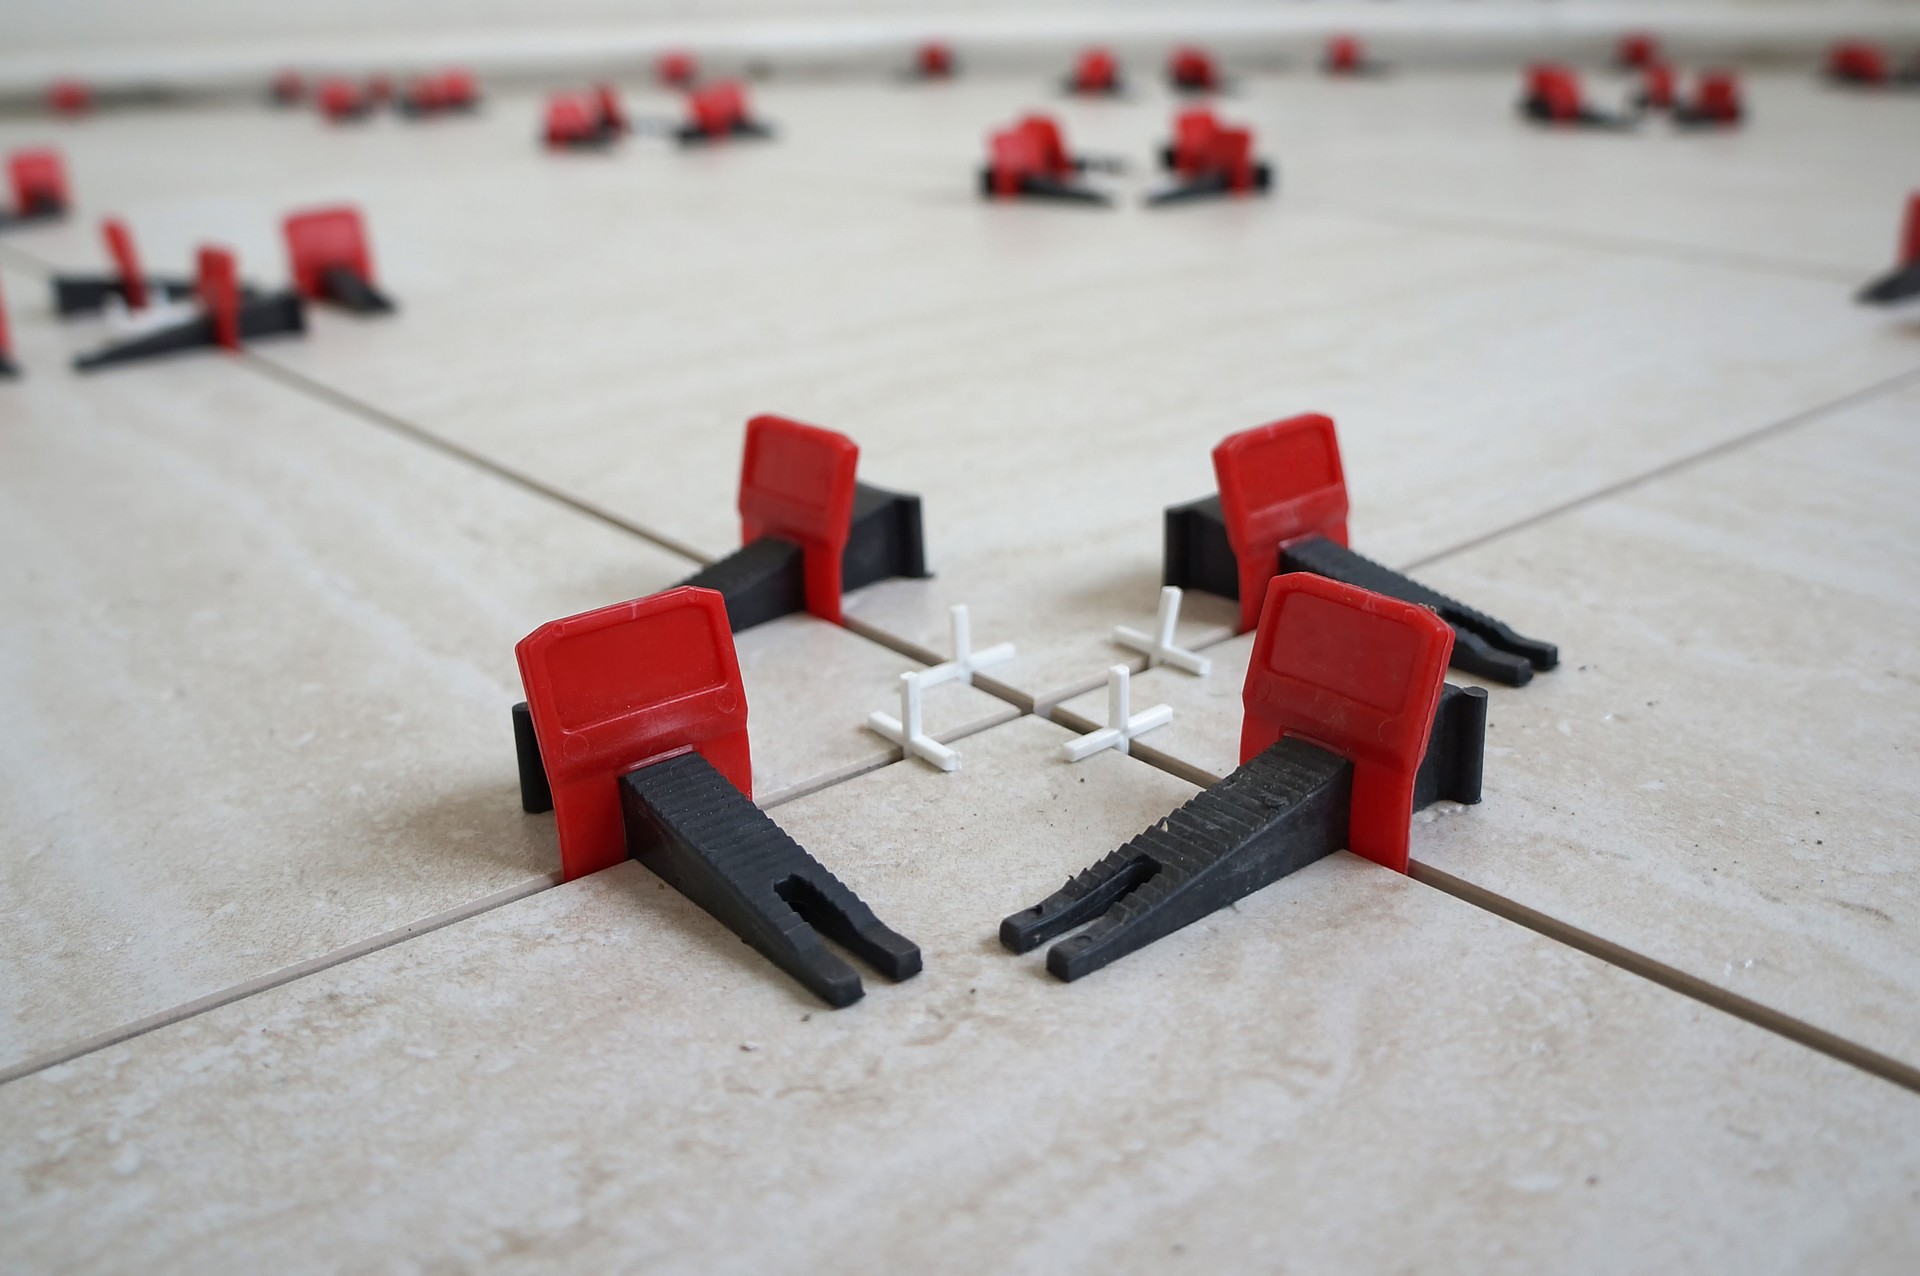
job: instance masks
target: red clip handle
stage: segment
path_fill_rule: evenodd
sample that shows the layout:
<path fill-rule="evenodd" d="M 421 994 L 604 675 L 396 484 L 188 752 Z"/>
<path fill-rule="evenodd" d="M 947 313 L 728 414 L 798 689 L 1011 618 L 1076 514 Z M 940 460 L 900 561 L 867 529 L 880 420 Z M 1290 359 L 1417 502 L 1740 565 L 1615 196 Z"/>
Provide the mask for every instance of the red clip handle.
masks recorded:
<path fill-rule="evenodd" d="M 1307 414 L 1231 435 L 1212 452 L 1225 529 L 1238 562 L 1241 611 L 1239 633 L 1256 627 L 1268 581 L 1278 570 L 1281 549 L 1312 534 L 1346 545 L 1348 501 L 1334 421 L 1323 415 Z"/>
<path fill-rule="evenodd" d="M 216 344 L 228 350 L 239 351 L 241 347 L 239 316 L 240 293 L 236 258 L 230 250 L 210 246 L 200 248 L 198 255 L 197 293 L 212 320 Z"/>
<path fill-rule="evenodd" d="M 6 313 L 4 295 L 0 293 L 0 358 L 11 359 L 13 353 L 9 326 Z"/>
<path fill-rule="evenodd" d="M 569 881 L 626 859 L 624 828 L 616 780 L 623 774 L 661 758 L 697 751 L 750 799 L 752 792 L 746 701 L 723 597 L 713 590 L 683 587 L 544 624 L 515 647 L 536 737 L 552 791 L 564 878 Z"/>
<path fill-rule="evenodd" d="M 13 152 L 9 158 L 9 178 L 13 190 L 15 207 L 23 214 L 57 212 L 67 207 L 70 201 L 64 165 L 59 153 L 49 148 L 36 148 Z"/>
<path fill-rule="evenodd" d="M 121 283 L 123 295 L 130 309 L 137 310 L 144 309 L 148 303 L 145 277 L 130 230 L 121 219 L 109 218 L 102 222 L 102 232 L 110 255 L 114 261 Z"/>
<path fill-rule="evenodd" d="M 363 216 L 358 208 L 345 205 L 299 212 L 288 216 L 282 224 L 296 290 L 309 299 L 323 299 L 326 294 L 325 274 L 330 270 L 345 267 L 370 284 L 374 279 Z"/>
<path fill-rule="evenodd" d="M 1909 197 L 1900 252 L 1900 266 L 1906 266 L 1920 263 L 1920 191 L 1915 191 Z"/>
<path fill-rule="evenodd" d="M 1406 872 L 1415 780 L 1432 730 L 1454 638 L 1452 629 L 1431 610 L 1308 573 L 1274 576 L 1267 587 L 1243 693 L 1242 763 L 1284 737 L 1300 738 L 1348 759 L 1354 765 L 1349 850 L 1399 872 Z"/>
<path fill-rule="evenodd" d="M 698 65 L 692 54 L 682 51 L 670 51 L 660 56 L 656 62 L 656 74 L 660 83 L 672 87 L 686 87 L 692 84 L 698 76 Z"/>
<path fill-rule="evenodd" d="M 859 447 L 843 434 L 771 415 L 762 415 L 748 421 L 738 502 L 744 543 L 769 535 L 793 541 L 803 548 L 807 611 L 832 623 L 841 623 L 842 559 L 850 535 Z"/>

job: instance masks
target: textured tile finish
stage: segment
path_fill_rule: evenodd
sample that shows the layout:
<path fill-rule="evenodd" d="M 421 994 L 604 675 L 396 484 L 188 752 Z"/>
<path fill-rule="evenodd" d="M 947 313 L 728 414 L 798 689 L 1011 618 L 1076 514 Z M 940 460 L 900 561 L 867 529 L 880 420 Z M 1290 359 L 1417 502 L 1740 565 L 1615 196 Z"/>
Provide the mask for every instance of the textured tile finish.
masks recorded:
<path fill-rule="evenodd" d="M 10 1219 L 0 1254 L 23 1267 L 570 1270 L 605 1265 L 656 1270 L 1161 1270 L 1186 1260 L 1328 1269 L 1465 1271 L 1899 1270 L 1920 1253 L 1920 1100 L 1374 867 L 1341 854 L 1072 987 L 996 947 L 993 922 L 1182 800 L 1190 788 L 1115 754 L 1075 767 L 1046 760 L 1059 729 L 1029 718 L 976 737 L 973 767 L 951 777 L 895 766 L 781 808 L 780 821 L 927 952 L 927 972 L 843 1012 L 825 1011 L 639 865 L 625 865 L 0 1089 L 0 1204 Z"/>
<path fill-rule="evenodd" d="M 1920 417 L 1920 392 L 1906 389 L 1436 564 L 1419 574 L 1431 585 L 1560 644 L 1565 665 L 1522 689 L 1492 688 L 1485 804 L 1469 813 L 1443 807 L 1421 818 L 1414 857 L 1536 909 L 1911 1064 L 1920 1060 L 1920 902 L 1914 757 L 1919 754 L 1920 530 L 1911 501 L 1920 467 L 1911 424 Z M 1173 703 L 1176 722 L 1140 741 L 1218 775 L 1235 765 L 1248 638 L 1217 646 L 1210 680 L 1161 669 L 1135 679 L 1134 704 Z M 1097 719 L 1104 702 L 1090 695 L 1065 707 Z"/>
<path fill-rule="evenodd" d="M 208 353 L 80 380 L 64 370 L 57 338 L 29 314 L 16 326 L 25 380 L 0 387 L 0 526 L 5 528 L 0 677 L 11 712 L 0 750 L 10 782 L 0 813 L 6 923 L 0 937 L 0 1068 L 549 873 L 558 864 L 548 827 L 519 817 L 507 708 L 520 694 L 512 644 L 542 621 L 671 585 L 694 565 L 320 405 Z M 859 725 L 912 662 L 833 626 L 796 616 L 742 636 L 759 796 L 768 798 L 897 756 Z M 929 728 L 945 733 L 1012 715 L 1012 708 L 970 688 L 946 687 L 930 703 Z M 9 273 L 7 293 L 20 297 L 29 281 Z"/>

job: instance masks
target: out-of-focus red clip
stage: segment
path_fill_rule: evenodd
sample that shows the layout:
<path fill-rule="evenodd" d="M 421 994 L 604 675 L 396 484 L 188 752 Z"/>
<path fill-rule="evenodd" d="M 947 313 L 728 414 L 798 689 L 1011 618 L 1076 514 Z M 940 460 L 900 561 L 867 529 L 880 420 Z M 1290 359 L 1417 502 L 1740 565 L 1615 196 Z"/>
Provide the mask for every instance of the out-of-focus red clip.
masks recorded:
<path fill-rule="evenodd" d="M 64 79 L 53 82 L 47 90 L 46 99 L 49 109 L 60 115 L 75 116 L 87 113 L 93 107 L 94 99 L 91 87 L 84 82 L 74 79 Z"/>
<path fill-rule="evenodd" d="M 1307 573 L 1272 576 L 1262 591 L 1263 604 L 1243 692 L 1244 716 L 1240 752 L 1243 764 L 1284 737 L 1299 738 L 1347 759 L 1354 766 L 1348 849 L 1403 874 L 1407 870 L 1416 778 L 1428 747 L 1455 636 L 1449 625 L 1427 608 Z"/>
<path fill-rule="evenodd" d="M 1616 64 L 1628 69 L 1643 69 L 1661 60 L 1661 53 L 1657 38 L 1649 32 L 1630 32 L 1621 37 L 1616 50 Z"/>
<path fill-rule="evenodd" d="M 744 544 L 770 535 L 802 546 L 807 611 L 832 623 L 841 623 L 842 560 L 850 534 L 859 450 L 853 440 L 839 433 L 776 416 L 762 415 L 748 421 L 738 500 Z"/>
<path fill-rule="evenodd" d="M 342 77 L 329 77 L 318 84 L 315 96 L 320 111 L 328 120 L 337 123 L 363 118 L 371 111 L 373 103 L 369 94 L 355 81 Z"/>
<path fill-rule="evenodd" d="M 544 144 L 550 149 L 572 149 L 604 147 L 611 143 L 623 128 L 624 120 L 616 122 L 608 118 L 605 108 L 610 102 L 616 111 L 618 104 L 610 89 L 603 86 L 594 100 L 586 100 L 570 94 L 555 94 L 547 100 L 543 130 Z"/>
<path fill-rule="evenodd" d="M 205 245 L 198 252 L 197 287 L 198 296 L 212 323 L 215 343 L 228 350 L 238 351 L 242 348 L 239 316 L 240 289 L 236 258 L 229 249 Z"/>
<path fill-rule="evenodd" d="M 1168 76 L 1171 86 L 1177 90 L 1192 92 L 1216 92 L 1221 86 L 1220 78 L 1212 55 L 1205 50 L 1192 46 L 1183 46 L 1175 49 L 1169 57 Z"/>
<path fill-rule="evenodd" d="M 393 303 L 377 289 L 363 215 L 356 206 L 342 205 L 299 212 L 288 216 L 282 225 L 295 289 L 309 300 L 330 302 L 359 313 L 385 313 L 393 310 Z"/>
<path fill-rule="evenodd" d="M 662 85 L 682 89 L 690 87 L 698 78 L 698 63 L 690 52 L 676 50 L 664 53 L 657 60 L 655 65 L 656 77 Z"/>
<path fill-rule="evenodd" d="M 1697 81 L 1693 98 L 1675 106 L 1675 121 L 1683 125 L 1713 127 L 1731 127 L 1743 122 L 1744 112 L 1738 78 L 1733 72 L 1724 69 L 1701 72 Z"/>
<path fill-rule="evenodd" d="M 1324 69 L 1335 74 L 1351 74 L 1361 69 L 1365 60 L 1362 44 L 1358 38 L 1351 35 L 1341 34 L 1329 38 L 1323 60 Z"/>
<path fill-rule="evenodd" d="M 1642 82 L 1638 101 L 1643 108 L 1651 110 L 1672 110 L 1677 101 L 1675 72 L 1667 63 L 1657 61 L 1646 64 L 1642 69 Z"/>
<path fill-rule="evenodd" d="M 1893 271 L 1869 283 L 1859 293 L 1857 299 L 1864 303 L 1886 305 L 1920 297 L 1920 191 L 1915 191 L 1909 197 L 1899 244 L 1899 258 Z"/>
<path fill-rule="evenodd" d="M 746 701 L 724 602 L 717 591 L 679 588 L 545 624 L 517 644 L 516 655 L 553 800 L 564 879 L 571 880 L 621 862 L 628 856 L 617 780 L 625 773 L 683 752 L 698 752 L 746 797 L 753 796 Z"/>
<path fill-rule="evenodd" d="M 939 79 L 952 77 L 955 67 L 955 59 L 950 46 L 940 41 L 931 41 L 921 45 L 916 52 L 916 71 L 921 78 Z"/>
<path fill-rule="evenodd" d="M 1231 435 L 1213 449 L 1212 458 L 1227 537 L 1239 564 L 1240 631 L 1252 630 L 1260 616 L 1268 581 L 1275 573 L 1282 548 L 1314 534 L 1347 546 L 1349 504 L 1334 421 L 1323 414 L 1305 414 Z"/>
<path fill-rule="evenodd" d="M 1085 94 L 1114 94 L 1122 91 L 1119 63 L 1114 54 L 1106 48 L 1098 47 L 1084 50 L 1079 57 L 1066 85 L 1070 92 Z"/>
<path fill-rule="evenodd" d="M 302 73 L 288 68 L 276 74 L 270 84 L 270 98 L 276 104 L 282 106 L 294 106 L 303 100 L 308 87 Z"/>
<path fill-rule="evenodd" d="M 108 218 L 102 224 L 102 233 L 119 276 L 122 294 L 129 309 L 140 310 L 145 308 L 149 301 L 146 281 L 130 229 L 119 218 Z"/>
<path fill-rule="evenodd" d="M 1890 81 L 1891 75 L 1888 56 L 1881 47 L 1865 41 L 1844 41 L 1834 45 L 1829 51 L 1826 69 L 1826 77 L 1837 82 L 1858 85 L 1881 85 Z"/>
<path fill-rule="evenodd" d="M 677 134 L 682 144 L 719 140 L 735 136 L 767 137 L 771 130 L 751 116 L 745 88 L 737 81 L 721 81 L 691 92 L 687 100 L 688 118 Z"/>
<path fill-rule="evenodd" d="M 8 158 L 8 169 L 16 219 L 50 218 L 62 215 L 71 203 L 64 164 L 59 153 L 49 147 L 15 151 Z"/>
<path fill-rule="evenodd" d="M 14 358 L 4 296 L 0 292 L 0 377 L 13 378 L 19 376 L 19 368 Z"/>

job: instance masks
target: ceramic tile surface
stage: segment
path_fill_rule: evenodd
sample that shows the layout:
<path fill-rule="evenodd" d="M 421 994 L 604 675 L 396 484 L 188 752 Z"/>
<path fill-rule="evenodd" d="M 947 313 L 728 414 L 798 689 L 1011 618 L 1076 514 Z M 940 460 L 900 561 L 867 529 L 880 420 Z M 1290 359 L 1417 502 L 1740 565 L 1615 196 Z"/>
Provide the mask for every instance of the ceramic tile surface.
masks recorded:
<path fill-rule="evenodd" d="M 638 522 L 703 557 L 730 549 L 741 422 L 771 409 L 846 431 L 862 444 L 864 477 L 924 495 L 935 582 L 876 586 L 850 601 L 851 615 L 927 652 L 943 648 L 947 606 L 967 601 L 980 634 L 1019 642 L 1022 655 L 995 677 L 1043 703 L 1097 678 L 1113 623 L 1145 624 L 1155 602 L 1162 507 L 1209 491 L 1208 449 L 1228 432 L 1308 409 L 1340 420 L 1360 548 L 1392 563 L 1425 556 L 1715 443 L 1848 394 L 1920 363 L 1909 335 L 1851 306 L 1836 279 L 1346 217 L 1342 169 L 1314 150 L 1271 202 L 1148 212 L 1133 205 L 1172 105 L 1155 92 L 1121 105 L 1065 103 L 1022 81 L 989 80 L 918 93 L 902 87 L 766 85 L 757 98 L 781 140 L 683 155 L 642 137 L 612 155 L 543 155 L 529 141 L 536 103 L 503 95 L 481 121 L 329 131 L 307 117 L 223 116 L 237 153 L 279 145 L 328 160 L 321 183 L 284 159 L 263 164 L 277 194 L 136 197 L 128 210 L 166 258 L 214 229 L 269 263 L 277 213 L 302 199 L 351 194 L 369 207 L 380 258 L 404 314 L 378 324 L 320 315 L 313 340 L 261 347 L 262 356 Z M 983 206 L 970 185 L 985 127 L 1036 107 L 1059 110 L 1076 145 L 1134 160 L 1115 211 Z M 1378 91 L 1410 117 L 1454 120 L 1493 89 L 1486 79 L 1412 76 L 1378 85 L 1328 85 L 1298 76 L 1252 79 L 1220 108 L 1230 117 L 1273 119 L 1272 146 L 1284 149 L 1324 95 Z M 1498 173 L 1532 174 L 1537 146 L 1593 139 L 1531 139 L 1500 100 L 1486 128 L 1521 140 L 1485 150 Z M 90 260 L 89 233 L 70 228 L 30 242 L 52 259 Z M 1226 613 L 1197 606 L 1185 638 L 1222 637 Z M 1674 200 L 1719 171 L 1675 161 Z M 113 190 L 117 145 L 103 138 L 94 176 Z M 1829 108 L 1783 95 L 1780 116 Z"/>
<path fill-rule="evenodd" d="M 1384 1269 L 1419 1252 L 1423 1271 L 1902 1270 L 1920 1250 L 1920 1099 L 1343 854 L 1069 987 L 997 948 L 994 923 L 1187 797 L 1189 786 L 1113 753 L 1076 767 L 1046 761 L 1060 729 L 1031 717 L 975 736 L 956 776 L 896 765 L 782 807 L 779 821 L 926 952 L 924 974 L 828 1012 L 637 864 L 624 865 L 0 1088 L 2 1255 L 27 1269 L 538 1270 L 1166 1270 L 1171 1266 Z"/>
<path fill-rule="evenodd" d="M 1913 778 L 1919 735 L 1920 532 L 1911 497 L 1920 476 L 1920 390 L 1909 387 L 1435 564 L 1418 574 L 1432 586 L 1561 645 L 1564 665 L 1522 689 L 1491 688 L 1485 803 L 1467 813 L 1448 804 L 1417 818 L 1414 858 L 1910 1064 L 1920 1055 L 1920 890 L 1915 887 L 1920 809 Z M 1248 637 L 1209 649 L 1216 666 L 1208 679 L 1160 668 L 1133 681 L 1134 709 L 1172 703 L 1176 721 L 1139 741 L 1217 775 L 1235 766 Z M 1065 708 L 1104 721 L 1104 699 L 1087 695 Z"/>
<path fill-rule="evenodd" d="M 519 817 L 507 707 L 520 696 L 512 644 L 542 621 L 662 588 L 690 573 L 694 564 L 333 410 L 210 353 L 80 379 L 65 369 L 62 337 L 29 313 L 15 324 L 24 380 L 0 385 L 0 517 L 7 529 L 0 667 L 13 722 L 1 750 L 11 782 L 0 813 L 6 923 L 0 930 L 0 1068 L 493 892 L 542 879 L 557 866 L 550 828 Z M 860 727 L 869 709 L 888 707 L 906 659 L 829 624 L 798 616 L 749 631 L 739 642 L 762 800 L 896 758 L 897 751 Z M 928 728 L 944 735 L 1013 715 L 1010 705 L 955 685 L 929 698 Z M 38 281 L 9 271 L 7 295 L 23 297 Z"/>

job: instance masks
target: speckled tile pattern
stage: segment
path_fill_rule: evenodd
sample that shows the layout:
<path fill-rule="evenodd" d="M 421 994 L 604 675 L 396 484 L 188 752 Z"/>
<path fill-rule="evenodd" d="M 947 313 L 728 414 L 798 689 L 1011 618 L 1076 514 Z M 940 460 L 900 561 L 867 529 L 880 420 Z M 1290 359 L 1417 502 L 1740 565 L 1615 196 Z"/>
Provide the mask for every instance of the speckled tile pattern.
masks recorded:
<path fill-rule="evenodd" d="M 63 340 L 28 307 L 14 322 L 25 379 L 0 389 L 0 522 L 5 528 L 0 678 L 11 711 L 0 749 L 10 781 L 1 804 L 0 1068 L 555 871 L 553 838 L 520 822 L 507 708 L 521 696 L 512 645 L 540 622 L 672 585 L 695 564 L 398 438 L 208 353 L 79 380 L 63 367 Z M 893 707 L 897 677 L 914 663 L 831 624 L 795 616 L 741 637 L 758 796 L 769 801 L 899 756 L 862 726 L 869 709 Z M 947 736 L 1014 715 L 1011 705 L 957 684 L 928 697 L 928 729 Z M 37 280 L 7 272 L 9 298 L 38 294 Z"/>
<path fill-rule="evenodd" d="M 247 105 L 0 122 L 0 149 L 52 136 L 67 148 L 83 207 L 68 224 L 0 236 L 5 292 L 29 379 L 0 389 L 0 614 L 0 689 L 12 710 L 0 766 L 0 1269 L 191 1271 L 1283 1270 L 1901 1272 L 1920 1266 L 1920 1102 L 1899 1063 L 1920 1066 L 1913 784 L 1920 325 L 1849 303 L 1853 286 L 1887 264 L 1912 149 L 1899 102 L 1831 93 L 1784 73 L 1748 76 L 1753 128 L 1714 137 L 1547 135 L 1512 118 L 1513 78 L 1473 72 L 1332 84 L 1299 69 L 1241 76 L 1220 112 L 1253 123 L 1282 176 L 1276 199 L 1150 212 L 1136 203 L 1174 103 L 1155 85 L 1126 102 L 1061 102 L 1036 79 L 973 77 L 946 86 L 777 80 L 755 91 L 780 140 L 687 153 L 638 137 L 607 155 L 546 155 L 533 144 L 538 98 L 499 91 L 478 118 L 340 129 Z M 1143 672 L 1133 702 L 1179 710 L 1138 756 L 1060 763 L 1053 700 L 1097 719 L 1113 624 L 1149 627 L 1159 585 L 1163 507 L 1211 490 L 1210 448 L 1228 433 L 1308 409 L 1339 420 L 1357 548 L 1561 645 L 1567 665 L 1524 689 L 1493 688 L 1486 803 L 1417 816 L 1413 857 L 1461 898 L 1339 853 L 1070 987 L 996 944 L 997 923 L 1161 817 L 1234 762 L 1245 650 L 1224 600 L 1189 597 L 1180 638 L 1216 658 L 1212 677 Z M 801 615 L 740 634 L 759 801 L 927 956 L 925 974 L 831 1012 L 637 864 L 556 887 L 552 819 L 519 812 L 505 708 L 519 693 L 512 643 L 542 620 L 658 589 L 733 546 L 742 422 L 773 410 L 858 439 L 864 480 L 923 495 L 932 575 L 849 594 L 850 632 Z M 315 313 L 309 337 L 76 379 L 31 267 L 98 265 L 97 217 L 125 214 L 162 272 L 207 240 L 235 244 L 249 278 L 278 283 L 284 212 L 342 198 L 365 205 L 394 318 Z M 1127 157 L 1115 211 L 982 205 L 971 183 L 985 128 L 1036 107 L 1058 110 L 1080 150 Z M 905 760 L 861 726 L 920 657 L 940 656 L 951 603 L 971 604 L 975 645 L 1015 642 L 1018 658 L 931 695 L 929 724 L 962 752 L 957 774 Z M 636 116 L 677 109 L 651 88 L 628 94 Z M 1620 947 L 1611 966 L 1581 950 L 1574 928 Z"/>
<path fill-rule="evenodd" d="M 1904 1061 L 1920 1063 L 1920 893 L 1914 885 L 1920 806 L 1913 779 L 1920 724 L 1920 528 L 1912 497 L 1920 467 L 1920 385 L 1850 408 L 1432 565 L 1418 574 L 1428 584 L 1561 645 L 1564 666 L 1519 689 L 1492 687 L 1484 804 L 1464 810 L 1447 805 L 1419 819 L 1413 857 L 1562 920 Z M 1235 766 L 1249 637 L 1209 648 L 1216 666 L 1207 680 L 1162 668 L 1134 679 L 1134 705 L 1173 704 L 1176 721 L 1139 741 L 1217 775 Z M 1103 718 L 1105 700 L 1092 694 L 1063 706 L 1080 717 Z"/>
<path fill-rule="evenodd" d="M 1190 787 L 1114 753 L 1075 767 L 1048 760 L 1063 731 L 1031 717 L 973 737 L 969 768 L 949 777 L 899 764 L 781 807 L 779 821 L 926 952 L 923 975 L 827 1012 L 637 864 L 625 865 L 0 1088 L 0 1206 L 9 1218 L 0 1253 L 34 1270 L 135 1266 L 145 1270 L 580 1270 L 1162 1270 L 1181 1265 L 1395 1270 L 1416 1252 L 1427 1271 L 1896 1270 L 1920 1242 L 1920 1099 L 1349 856 L 1338 855 L 1071 987 L 994 944 L 995 922 L 1183 800 Z"/>
<path fill-rule="evenodd" d="M 1428 555 L 1915 366 L 1911 339 L 1844 303 L 1852 281 L 1819 256 L 1884 219 L 1859 277 L 1885 264 L 1899 201 L 1874 187 L 1791 201 L 1752 198 L 1816 162 L 1805 136 L 1839 133 L 1836 111 L 1860 117 L 1841 152 L 1852 169 L 1897 170 L 1902 139 L 1870 102 L 1848 106 L 1781 80 L 1756 89 L 1774 126 L 1720 139 L 1542 137 L 1512 118 L 1506 88 L 1483 76 L 1418 76 L 1347 86 L 1295 76 L 1248 77 L 1220 111 L 1257 124 L 1284 177 L 1272 201 L 1150 212 L 1133 205 L 1175 104 L 1156 88 L 1132 103 L 1064 103 L 1021 79 L 987 79 L 916 93 L 902 86 L 766 85 L 757 96 L 782 138 L 684 155 L 639 137 L 611 155 L 544 155 L 531 142 L 538 102 L 502 94 L 480 120 L 328 130 L 309 117 L 225 113 L 217 127 L 257 177 L 166 196 L 128 194 L 127 211 L 164 261 L 211 233 L 234 240 L 265 275 L 278 270 L 277 216 L 289 206 L 351 191 L 369 208 L 380 262 L 405 310 L 390 324 L 320 316 L 314 340 L 262 348 L 261 356 L 623 515 L 704 556 L 731 548 L 741 423 L 770 410 L 840 429 L 862 442 L 865 477 L 924 495 L 934 581 L 878 586 L 851 601 L 855 617 L 926 651 L 940 647 L 950 603 L 971 604 L 979 626 L 1023 645 L 1000 681 L 1044 703 L 1098 676 L 1102 634 L 1152 615 L 1162 506 L 1208 490 L 1207 450 L 1225 433 L 1303 410 L 1329 411 L 1342 423 L 1360 546 L 1390 562 Z M 1032 108 L 1058 109 L 1077 146 L 1130 160 L 1116 211 L 984 206 L 971 189 L 985 128 Z M 1389 136 L 1410 155 L 1454 154 L 1471 139 L 1514 187 L 1487 190 L 1486 208 L 1540 209 L 1540 237 L 1416 224 L 1425 211 L 1466 218 L 1486 180 L 1426 181 L 1404 192 L 1384 120 L 1417 120 Z M 1771 268 L 1688 257 L 1698 227 L 1664 241 L 1665 209 L 1708 198 L 1763 207 L 1749 252 Z M 1558 168 L 1585 173 L 1661 252 L 1634 254 L 1582 241 L 1578 183 L 1536 200 L 1520 184 Z M 127 141 L 78 135 L 98 153 L 89 176 L 112 192 L 160 183 L 147 159 L 117 178 Z M 90 227 L 21 238 L 56 261 L 92 260 Z M 360 176 L 350 188 L 310 177 L 284 153 Z M 1220 636 L 1219 617 L 1195 614 L 1188 640 Z M 1353 127 L 1311 135 L 1321 107 Z M 1812 247 L 1768 229 L 1819 225 Z M 1800 214 L 1801 203 L 1847 210 L 1836 222 Z M 670 98 L 641 94 L 635 112 L 673 110 Z"/>

